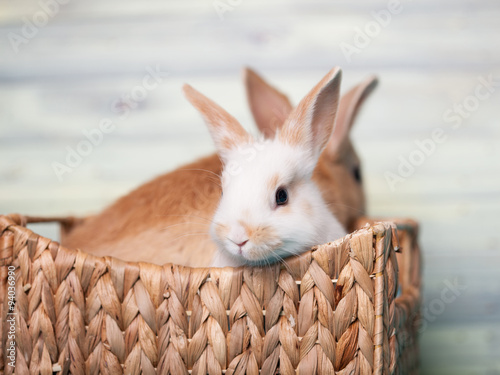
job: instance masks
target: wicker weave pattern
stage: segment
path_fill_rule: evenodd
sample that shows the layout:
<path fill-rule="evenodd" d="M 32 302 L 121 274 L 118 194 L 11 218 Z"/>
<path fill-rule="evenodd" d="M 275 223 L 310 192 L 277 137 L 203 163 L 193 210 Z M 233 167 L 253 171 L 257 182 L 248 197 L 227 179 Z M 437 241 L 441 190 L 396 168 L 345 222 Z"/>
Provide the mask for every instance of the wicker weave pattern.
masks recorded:
<path fill-rule="evenodd" d="M 113 258 L 100 258 L 65 248 L 25 228 L 26 218 L 16 215 L 0 216 L 0 275 L 2 326 L 0 369 L 11 375 L 15 369 L 7 365 L 6 352 L 5 298 L 7 266 L 16 266 L 16 337 L 17 353 L 15 373 L 20 374 L 50 374 L 54 372 L 77 374 L 141 374 L 275 374 L 368 374 L 415 373 L 417 366 L 416 334 L 419 304 L 419 256 L 413 225 L 402 226 L 403 261 L 406 274 L 401 279 L 403 294 L 396 298 L 398 288 L 397 235 L 395 225 L 388 223 L 379 223 L 359 230 L 336 242 L 320 246 L 284 264 L 263 268 L 192 269 L 173 265 L 158 266 L 145 263 L 126 263 Z"/>

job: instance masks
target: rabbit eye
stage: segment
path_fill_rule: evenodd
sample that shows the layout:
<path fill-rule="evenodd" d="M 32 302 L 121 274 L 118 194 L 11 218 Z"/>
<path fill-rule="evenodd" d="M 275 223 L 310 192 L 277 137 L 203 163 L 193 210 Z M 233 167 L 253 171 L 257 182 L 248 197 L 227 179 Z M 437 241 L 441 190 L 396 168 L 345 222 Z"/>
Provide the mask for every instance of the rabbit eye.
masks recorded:
<path fill-rule="evenodd" d="M 288 201 L 288 194 L 286 189 L 284 188 L 279 188 L 276 192 L 276 204 L 279 205 L 285 205 Z"/>
<path fill-rule="evenodd" d="M 352 172 L 353 174 L 353 176 L 358 183 L 361 183 L 362 181 L 361 173 L 360 170 L 359 166 L 355 166 L 357 167 L 354 167 Z"/>

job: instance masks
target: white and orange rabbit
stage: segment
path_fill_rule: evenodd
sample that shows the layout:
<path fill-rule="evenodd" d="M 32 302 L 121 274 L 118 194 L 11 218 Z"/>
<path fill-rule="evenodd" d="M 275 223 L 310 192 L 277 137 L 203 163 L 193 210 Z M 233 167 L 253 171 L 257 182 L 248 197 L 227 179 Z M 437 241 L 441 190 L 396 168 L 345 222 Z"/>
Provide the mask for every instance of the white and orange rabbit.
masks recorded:
<path fill-rule="evenodd" d="M 93 254 L 102 256 L 109 255 L 132 261 L 146 261 L 161 264 L 169 262 L 191 266 L 209 266 L 214 258 L 216 246 L 209 236 L 209 228 L 221 196 L 219 176 L 222 171 L 222 164 L 218 155 L 214 154 L 186 165 L 146 183 L 122 198 L 96 216 L 90 217 L 70 232 L 63 240 L 63 245 L 74 248 L 80 248 Z M 338 110 L 336 127 L 319 158 L 312 177 L 326 205 L 344 228 L 350 229 L 354 220 L 364 212 L 364 197 L 359 174 L 359 161 L 349 140 L 349 132 L 361 103 L 377 84 L 375 78 L 370 78 L 350 91 L 342 97 Z M 294 108 L 285 96 L 268 84 L 253 71 L 245 69 L 245 79 L 250 106 L 259 129 L 269 139 L 275 136 L 277 130 L 281 128 Z"/>
<path fill-rule="evenodd" d="M 347 231 L 329 209 L 312 177 L 321 153 L 326 146 L 333 131 L 340 95 L 341 71 L 335 67 L 300 102 L 295 110 L 290 113 L 283 126 L 277 130 L 274 138 L 263 141 L 254 140 L 235 119 L 219 106 L 189 86 L 183 88 L 188 99 L 202 115 L 208 127 L 224 166 L 221 179 L 223 193 L 210 228 L 212 237 L 218 248 L 212 266 L 266 265 L 288 256 L 299 254 L 315 245 L 331 241 L 344 236 Z M 249 155 L 245 150 L 256 150 Z"/>

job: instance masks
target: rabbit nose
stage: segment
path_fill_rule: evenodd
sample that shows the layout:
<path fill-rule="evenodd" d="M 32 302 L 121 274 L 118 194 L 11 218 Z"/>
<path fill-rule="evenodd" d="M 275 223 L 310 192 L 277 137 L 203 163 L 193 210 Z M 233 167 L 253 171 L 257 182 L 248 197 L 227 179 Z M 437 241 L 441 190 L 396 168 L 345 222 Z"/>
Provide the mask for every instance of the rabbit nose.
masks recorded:
<path fill-rule="evenodd" d="M 242 247 L 248 242 L 248 240 L 244 240 L 244 241 L 240 243 L 236 243 L 238 247 L 239 245 L 240 249 Z"/>
<path fill-rule="evenodd" d="M 242 225 L 238 224 L 233 227 L 232 228 L 230 233 L 228 237 L 228 239 L 239 247 L 241 252 L 241 248 L 248 242 L 249 238 L 249 237 L 245 229 Z"/>

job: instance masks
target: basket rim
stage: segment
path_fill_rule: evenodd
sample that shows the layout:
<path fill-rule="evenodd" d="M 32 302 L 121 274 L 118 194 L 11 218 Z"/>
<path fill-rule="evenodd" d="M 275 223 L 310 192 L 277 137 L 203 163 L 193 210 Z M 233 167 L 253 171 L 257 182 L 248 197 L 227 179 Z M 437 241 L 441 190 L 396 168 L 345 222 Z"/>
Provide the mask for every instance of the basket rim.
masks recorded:
<path fill-rule="evenodd" d="M 365 217 L 361 217 L 356 220 L 355 230 L 338 239 L 322 244 L 317 244 L 293 258 L 302 259 L 310 256 L 321 247 L 328 246 L 337 246 L 354 236 L 365 234 L 372 229 L 374 236 L 382 234 L 389 228 L 393 228 L 392 239 L 396 245 L 394 249 L 396 253 L 400 251 L 397 232 L 399 230 L 404 230 L 410 232 L 415 240 L 418 234 L 419 226 L 415 220 L 410 218 L 396 218 L 382 219 Z M 62 226 L 72 226 L 82 222 L 87 218 L 72 216 L 34 216 L 15 213 L 11 214 L 0 214 L 0 234 L 14 226 L 20 227 L 31 232 L 38 237 L 47 238 L 34 232 L 26 226 L 29 224 L 46 223 L 58 223 Z M 257 266 L 245 265 L 237 267 L 197 267 L 185 266 L 173 263 L 155 264 L 157 263 L 138 261 L 126 261 L 114 256 L 98 256 L 79 248 L 69 248 L 57 241 L 48 238 L 46 239 L 58 244 L 60 249 L 64 249 L 71 252 L 75 251 L 84 253 L 96 259 L 102 259 L 107 263 L 108 261 L 126 264 L 137 264 L 152 265 L 160 268 L 174 266 L 187 270 L 215 269 L 234 269 L 257 268 L 261 269 L 269 266 Z M 9 221 L 3 225 L 4 221 Z"/>

